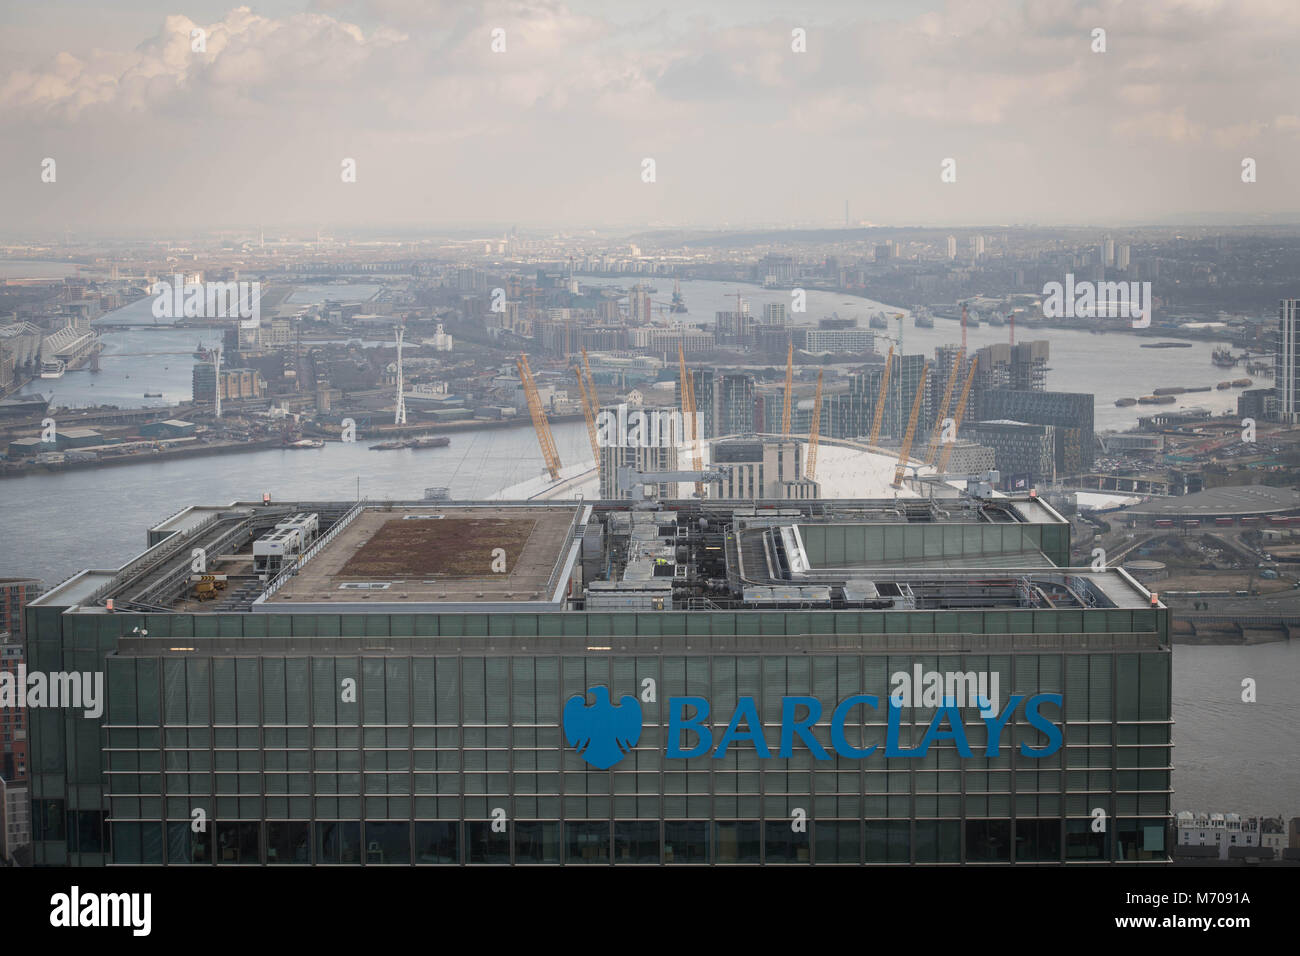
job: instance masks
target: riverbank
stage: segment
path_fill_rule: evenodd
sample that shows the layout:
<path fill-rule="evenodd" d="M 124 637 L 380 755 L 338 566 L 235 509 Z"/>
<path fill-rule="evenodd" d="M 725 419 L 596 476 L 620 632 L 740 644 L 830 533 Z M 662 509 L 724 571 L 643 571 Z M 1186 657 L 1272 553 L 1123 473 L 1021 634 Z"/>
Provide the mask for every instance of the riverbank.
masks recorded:
<path fill-rule="evenodd" d="M 212 455 L 224 455 L 280 448 L 296 451 L 306 451 L 311 449 L 291 448 L 279 437 L 239 442 L 185 443 L 124 455 L 110 455 L 89 460 L 50 462 L 0 462 L 0 479 L 135 464 L 154 464 L 170 460 Z M 440 423 L 430 421 L 402 426 L 372 426 L 359 430 L 358 440 L 447 432 L 470 433 L 503 429 L 532 427 L 531 418 Z M 321 438 L 335 442 L 339 441 L 338 431 L 319 428 L 305 428 L 303 436 Z M 582 421 L 584 416 L 580 414 L 548 416 L 548 422 L 554 425 Z"/>
<path fill-rule="evenodd" d="M 92 460 L 81 460 L 54 462 L 21 462 L 0 464 L 0 478 L 16 478 L 37 474 L 92 469 L 134 464 L 148 464 L 195 457 L 257 451 L 286 447 L 281 437 L 247 442 L 233 442 L 189 444 L 127 454 L 98 457 Z"/>
<path fill-rule="evenodd" d="M 1289 644 L 1291 639 L 1283 628 L 1273 629 L 1255 628 L 1248 634 L 1233 634 L 1221 631 L 1184 632 L 1170 633 L 1170 644 L 1174 646 L 1252 646 L 1274 644 Z"/>
<path fill-rule="evenodd" d="M 532 427 L 531 415 L 506 419 L 475 419 L 440 422 L 433 419 L 422 419 L 402 425 L 371 425 L 364 428 L 358 427 L 358 437 L 395 436 L 428 432 L 492 430 L 491 429 Z M 584 421 L 583 413 L 560 415 L 547 415 L 547 421 L 552 424 Z M 304 430 L 318 437 L 338 437 L 338 428 L 328 429 L 317 426 Z M 415 416 L 408 404 L 408 419 Z"/>

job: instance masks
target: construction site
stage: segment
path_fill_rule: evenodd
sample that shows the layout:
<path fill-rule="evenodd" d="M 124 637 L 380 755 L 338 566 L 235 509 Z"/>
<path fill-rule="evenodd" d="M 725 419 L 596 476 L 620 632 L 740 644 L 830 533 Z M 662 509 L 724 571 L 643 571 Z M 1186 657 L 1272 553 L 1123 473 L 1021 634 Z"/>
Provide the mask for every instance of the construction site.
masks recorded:
<path fill-rule="evenodd" d="M 728 479 L 728 466 L 716 452 L 721 442 L 743 437 L 776 444 L 796 442 L 799 460 L 774 498 L 858 498 L 877 495 L 918 496 L 914 478 L 945 475 L 970 398 L 979 363 L 976 357 L 967 362 L 964 350 L 954 351 L 933 424 L 921 415 L 929 407 L 927 385 L 931 364 L 920 362 L 918 374 L 909 377 L 905 406 L 898 403 L 901 382 L 890 378 L 895 367 L 904 368 L 890 347 L 879 377 L 870 426 L 861 441 L 822 435 L 823 375 L 819 370 L 806 433 L 795 432 L 794 345 L 788 345 L 779 431 L 756 428 L 706 436 L 700 433 L 700 424 L 713 410 L 702 412 L 696 398 L 695 375 L 687 365 L 684 348 L 678 343 L 678 406 L 673 411 L 685 426 L 684 442 L 611 447 L 602 442 L 597 424 L 602 413 L 586 350 L 571 371 L 578 386 L 591 449 L 592 461 L 565 465 L 560 459 L 526 354 L 516 363 L 546 468 L 546 475 L 505 489 L 496 497 L 551 500 L 575 497 L 719 497 L 719 485 Z M 897 448 L 881 445 L 880 437 L 889 407 L 907 409 L 905 429 Z M 916 436 L 929 434 L 923 450 Z M 961 486 L 970 475 L 954 475 Z"/>

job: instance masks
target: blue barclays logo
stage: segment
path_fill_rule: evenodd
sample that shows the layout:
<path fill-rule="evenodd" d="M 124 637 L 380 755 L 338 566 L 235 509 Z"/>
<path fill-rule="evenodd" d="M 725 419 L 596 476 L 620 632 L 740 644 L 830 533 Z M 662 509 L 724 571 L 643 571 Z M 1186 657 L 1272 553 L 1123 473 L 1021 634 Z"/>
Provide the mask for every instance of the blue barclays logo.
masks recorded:
<path fill-rule="evenodd" d="M 1041 711 L 1044 704 L 1054 705 L 1059 713 L 1064 701 L 1061 694 L 1011 695 L 1002 711 L 982 693 L 965 701 L 946 693 L 937 703 L 937 709 L 919 745 L 908 748 L 900 746 L 903 707 L 910 703 L 901 688 L 887 699 L 887 728 L 884 758 L 923 758 L 935 741 L 951 740 L 961 758 L 973 757 L 961 714 L 962 706 L 976 706 L 987 731 L 982 757 L 999 757 L 1004 731 L 1022 704 L 1025 721 L 1045 738 L 1041 747 L 1021 742 L 1018 750 L 1025 758 L 1038 759 L 1057 753 L 1063 742 L 1062 729 Z M 606 686 L 589 688 L 597 703 L 588 707 L 584 695 L 571 696 L 564 707 L 563 724 L 567 741 L 591 767 L 603 770 L 618 764 L 640 739 L 643 717 L 639 701 L 627 695 L 615 706 Z M 772 749 L 764 733 L 755 697 L 741 697 L 715 747 L 713 730 L 705 723 L 710 713 L 710 702 L 701 696 L 668 697 L 669 726 L 666 759 L 723 758 L 732 744 L 741 741 L 752 743 L 759 758 L 772 758 Z M 813 732 L 824 711 L 821 700 L 810 696 L 783 696 L 777 758 L 791 758 L 797 737 L 817 760 L 830 760 L 830 752 Z M 859 694 L 847 697 L 836 704 L 830 719 L 830 745 L 836 754 L 847 759 L 863 759 L 873 755 L 879 746 L 857 747 L 849 743 L 846 726 L 856 707 L 867 707 L 879 711 L 880 699 L 874 695 Z M 685 735 L 694 735 L 694 746 L 682 746 Z"/>
<path fill-rule="evenodd" d="M 742 697 L 715 749 L 712 731 L 705 723 L 710 711 L 708 700 L 701 697 L 670 697 L 667 758 L 688 759 L 710 754 L 715 758 L 722 758 L 733 741 L 751 741 L 760 759 L 772 756 L 753 697 Z M 1044 702 L 1060 708 L 1064 700 L 1060 694 L 1038 694 L 1026 699 L 1026 695 L 1012 695 L 1000 715 L 983 695 L 975 700 L 987 729 L 986 758 L 999 756 L 1002 733 L 1022 701 L 1027 722 L 1045 737 L 1045 746 L 1035 748 L 1022 741 L 1018 750 L 1027 758 L 1039 759 L 1055 753 L 1062 744 L 1062 731 L 1039 711 Z M 961 758 L 972 756 L 957 700 L 945 695 L 919 745 L 910 749 L 899 746 L 903 702 L 894 696 L 889 697 L 885 758 L 924 758 L 933 742 L 952 739 Z M 789 696 L 782 698 L 782 717 L 777 758 L 792 757 L 794 738 L 798 737 L 817 760 L 831 759 L 828 751 L 813 733 L 813 726 L 823 715 L 822 701 L 810 696 Z M 876 752 L 877 744 L 863 749 L 849 744 L 845 729 L 850 713 L 860 705 L 879 710 L 879 697 L 861 694 L 845 698 L 836 705 L 830 721 L 831 746 L 840 757 L 862 760 Z M 698 743 L 688 749 L 682 748 L 683 733 L 694 733 Z M 800 707 L 807 709 L 802 717 L 797 716 Z M 688 718 L 686 710 L 692 707 L 694 712 Z"/>
<path fill-rule="evenodd" d="M 624 695 L 617 706 L 612 703 L 608 687 L 596 686 L 587 691 L 595 698 L 595 703 L 587 707 L 585 695 L 575 695 L 566 702 L 563 712 L 563 728 L 568 744 L 574 747 L 585 762 L 598 770 L 608 769 L 618 763 L 640 740 L 643 719 L 640 703 L 632 696 Z"/>

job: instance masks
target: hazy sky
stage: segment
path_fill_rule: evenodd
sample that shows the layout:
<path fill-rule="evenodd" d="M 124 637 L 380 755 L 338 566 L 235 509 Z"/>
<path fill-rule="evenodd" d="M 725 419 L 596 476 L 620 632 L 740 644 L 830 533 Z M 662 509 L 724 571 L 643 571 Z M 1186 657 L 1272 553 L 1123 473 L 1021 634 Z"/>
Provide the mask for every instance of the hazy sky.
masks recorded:
<path fill-rule="evenodd" d="M 272 0 L 249 8 L 205 0 L 48 0 L 42 3 L 0 1 L 0 228 L 8 235 L 90 229 L 195 233 L 212 228 L 393 226 L 650 227 L 841 223 L 848 199 L 852 220 L 888 224 L 1115 223 L 1170 221 L 1300 221 L 1300 4 L 1293 0 L 955 0 L 951 2 L 711 0 L 669 6 L 619 0 L 443 2 L 439 0 Z M 1257 161 L 1257 183 L 1241 182 L 1245 157 Z M 343 159 L 356 160 L 356 183 L 341 182 Z M 941 183 L 941 162 L 956 161 L 956 183 Z M 55 159 L 56 182 L 42 183 L 42 161 Z M 806 53 L 791 51 L 795 28 L 806 30 Z M 206 52 L 192 51 L 194 28 L 205 30 Z M 655 183 L 641 181 L 645 158 L 655 160 Z M 1095 28 L 1105 29 L 1106 53 L 1093 52 Z M 505 52 L 492 52 L 494 29 L 505 30 Z"/>

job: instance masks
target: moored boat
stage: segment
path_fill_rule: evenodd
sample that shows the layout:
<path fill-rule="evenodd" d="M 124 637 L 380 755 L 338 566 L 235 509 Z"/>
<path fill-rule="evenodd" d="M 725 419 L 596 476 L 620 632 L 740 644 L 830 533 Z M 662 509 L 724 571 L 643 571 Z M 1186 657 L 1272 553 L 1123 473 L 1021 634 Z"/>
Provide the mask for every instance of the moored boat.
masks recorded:
<path fill-rule="evenodd" d="M 1237 363 L 1237 359 L 1234 357 L 1229 349 L 1223 346 L 1217 346 L 1212 353 L 1212 361 L 1216 366 L 1223 367 L 1234 367 Z"/>

